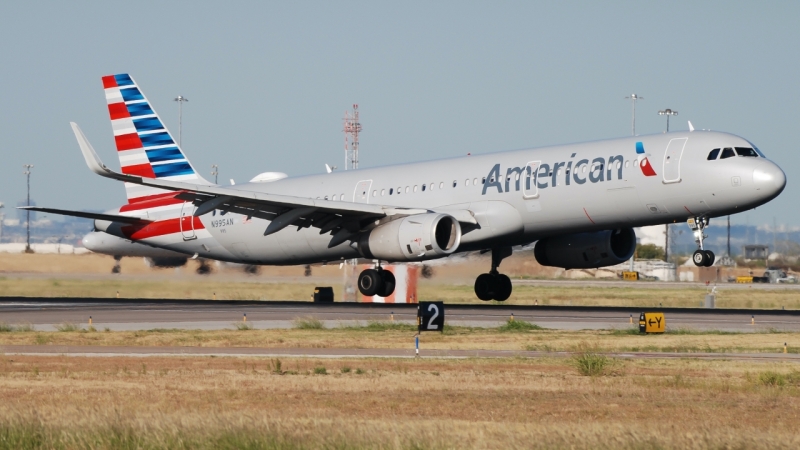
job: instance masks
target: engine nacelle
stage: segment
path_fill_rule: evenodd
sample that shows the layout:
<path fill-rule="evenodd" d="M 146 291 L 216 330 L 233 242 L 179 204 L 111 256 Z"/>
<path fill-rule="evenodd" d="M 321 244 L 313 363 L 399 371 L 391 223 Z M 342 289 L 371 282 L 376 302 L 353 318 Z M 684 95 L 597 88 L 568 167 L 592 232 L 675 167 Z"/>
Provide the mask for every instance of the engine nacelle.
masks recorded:
<path fill-rule="evenodd" d="M 148 267 L 155 268 L 169 268 L 182 267 L 187 264 L 188 258 L 174 257 L 145 257 L 145 262 Z"/>
<path fill-rule="evenodd" d="M 365 258 L 389 261 L 423 261 L 442 257 L 452 254 L 459 246 L 461 239 L 461 228 L 459 222 L 452 216 L 446 214 L 432 213 L 426 213 L 409 216 L 380 225 L 361 236 L 358 242 L 358 249 Z"/>
<path fill-rule="evenodd" d="M 580 233 L 543 239 L 537 242 L 534 251 L 535 258 L 542 265 L 573 269 L 597 268 L 618 264 L 630 259 L 633 255 L 636 247 L 636 235 L 632 228 L 619 229 L 594 232 Z"/>

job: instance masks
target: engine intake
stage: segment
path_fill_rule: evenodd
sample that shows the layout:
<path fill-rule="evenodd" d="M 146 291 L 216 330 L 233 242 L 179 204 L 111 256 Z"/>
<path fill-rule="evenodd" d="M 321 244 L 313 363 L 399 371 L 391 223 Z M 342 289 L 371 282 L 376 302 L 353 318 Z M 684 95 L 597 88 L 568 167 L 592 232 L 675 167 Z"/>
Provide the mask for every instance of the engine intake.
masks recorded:
<path fill-rule="evenodd" d="M 358 250 L 365 258 L 392 261 L 423 261 L 443 257 L 455 252 L 461 242 L 461 228 L 459 222 L 453 217 L 447 214 L 427 213 L 408 216 L 380 225 L 361 236 L 358 242 Z"/>
<path fill-rule="evenodd" d="M 623 228 L 621 229 L 572 234 L 543 239 L 537 242 L 534 251 L 535 258 L 541 265 L 559 267 L 567 269 L 604 267 L 621 263 L 632 257 L 636 247 L 636 235 L 632 228 Z"/>

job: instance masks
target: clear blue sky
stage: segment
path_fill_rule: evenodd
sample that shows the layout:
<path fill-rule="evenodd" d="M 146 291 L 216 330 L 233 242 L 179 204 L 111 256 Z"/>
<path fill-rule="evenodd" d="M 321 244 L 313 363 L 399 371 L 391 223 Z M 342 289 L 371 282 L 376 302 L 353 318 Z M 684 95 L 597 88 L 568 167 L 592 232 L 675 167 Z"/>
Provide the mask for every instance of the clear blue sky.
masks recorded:
<path fill-rule="evenodd" d="M 282 171 L 295 175 L 323 172 L 325 163 L 343 165 L 342 115 L 355 102 L 361 106 L 361 167 L 622 136 L 630 134 L 630 102 L 623 98 L 632 92 L 645 97 L 637 106 L 637 134 L 662 132 L 666 121 L 656 111 L 670 107 L 681 114 L 671 122 L 673 129 L 686 129 L 686 119 L 697 127 L 732 132 L 752 141 L 787 171 L 787 190 L 771 204 L 734 218 L 737 223 L 800 225 L 800 213 L 795 198 L 800 158 L 797 135 L 800 61 L 800 2 L 607 2 L 479 2 L 153 2 L 131 2 L 2 2 L 0 8 L 0 200 L 11 206 L 26 196 L 22 164 L 35 163 L 32 195 L 39 205 L 79 209 L 106 209 L 124 204 L 123 186 L 88 172 L 67 122 L 77 121 L 106 162 L 118 168 L 100 76 L 128 71 L 135 78 L 173 133 L 177 135 L 178 107 L 171 99 L 180 94 L 191 100 L 184 107 L 183 146 L 194 165 L 208 177 L 211 164 L 219 164 L 221 179 L 243 182 L 263 171 Z"/>

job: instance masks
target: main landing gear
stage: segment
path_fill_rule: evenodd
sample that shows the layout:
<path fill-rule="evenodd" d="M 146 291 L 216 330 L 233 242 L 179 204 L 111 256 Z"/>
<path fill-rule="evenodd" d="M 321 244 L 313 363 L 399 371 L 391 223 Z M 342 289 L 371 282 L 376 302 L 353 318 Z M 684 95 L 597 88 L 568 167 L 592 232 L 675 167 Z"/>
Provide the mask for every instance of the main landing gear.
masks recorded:
<path fill-rule="evenodd" d="M 699 248 L 692 254 L 692 260 L 697 267 L 708 267 L 712 266 L 715 260 L 715 254 L 710 250 L 705 250 L 703 247 L 703 240 L 708 236 L 704 234 L 704 229 L 711 223 L 707 217 L 696 217 L 688 219 L 687 223 L 694 233 L 695 240 Z"/>
<path fill-rule="evenodd" d="M 474 288 L 477 297 L 481 300 L 487 301 L 491 300 L 504 301 L 508 299 L 512 292 L 512 286 L 510 278 L 504 274 L 500 274 L 497 270 L 502 260 L 512 254 L 511 247 L 492 248 L 492 268 L 490 272 L 479 275 L 476 280 Z"/>
<path fill-rule="evenodd" d="M 361 272 L 358 278 L 358 288 L 362 295 L 370 297 L 377 295 L 381 297 L 388 297 L 394 292 L 396 281 L 392 272 L 384 270 L 379 265 L 376 269 L 367 269 Z"/>

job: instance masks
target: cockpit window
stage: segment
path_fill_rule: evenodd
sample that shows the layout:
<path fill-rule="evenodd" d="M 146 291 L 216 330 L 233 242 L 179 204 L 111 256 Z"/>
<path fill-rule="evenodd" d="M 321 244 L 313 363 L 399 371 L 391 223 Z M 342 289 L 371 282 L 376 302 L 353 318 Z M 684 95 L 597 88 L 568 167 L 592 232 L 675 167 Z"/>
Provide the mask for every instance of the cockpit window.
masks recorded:
<path fill-rule="evenodd" d="M 715 148 L 717 149 L 713 149 L 709 154 L 707 158 L 707 160 L 716 160 L 719 154 L 720 150 L 719 148 Z"/>
<path fill-rule="evenodd" d="M 735 149 L 738 156 L 747 157 L 756 157 L 760 156 L 755 152 L 755 150 L 751 148 L 741 147 L 736 147 Z"/>
<path fill-rule="evenodd" d="M 735 157 L 736 155 L 733 149 L 731 148 L 724 148 L 721 155 L 720 159 L 727 159 L 725 158 Z"/>
<path fill-rule="evenodd" d="M 767 158 L 766 157 L 760 149 L 751 142 L 748 141 L 754 150 L 760 157 L 765 158 Z"/>

